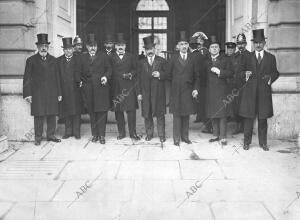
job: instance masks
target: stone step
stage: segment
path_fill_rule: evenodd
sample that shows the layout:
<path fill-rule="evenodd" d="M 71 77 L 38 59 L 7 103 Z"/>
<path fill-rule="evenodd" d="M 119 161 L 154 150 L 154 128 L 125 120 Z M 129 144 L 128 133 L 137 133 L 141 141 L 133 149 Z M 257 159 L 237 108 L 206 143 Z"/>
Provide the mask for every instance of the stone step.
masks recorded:
<path fill-rule="evenodd" d="M 6 136 L 0 136 L 0 153 L 1 153 L 8 149 L 8 140 Z"/>

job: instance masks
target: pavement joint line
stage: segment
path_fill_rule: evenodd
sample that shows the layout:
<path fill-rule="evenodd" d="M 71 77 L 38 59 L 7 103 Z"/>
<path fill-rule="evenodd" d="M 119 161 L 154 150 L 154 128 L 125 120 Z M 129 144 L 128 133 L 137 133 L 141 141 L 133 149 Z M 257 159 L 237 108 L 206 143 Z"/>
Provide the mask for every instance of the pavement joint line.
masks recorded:
<path fill-rule="evenodd" d="M 64 179 L 58 188 L 53 195 L 49 201 L 52 202 L 53 202 L 54 199 L 58 193 L 58 191 L 59 193 L 66 181 L 67 180 L 65 180 Z"/>
<path fill-rule="evenodd" d="M 87 147 L 91 140 L 89 139 L 87 143 L 84 145 L 83 149 L 87 148 Z"/>
<path fill-rule="evenodd" d="M 61 174 L 68 164 L 74 162 L 71 160 L 70 160 L 66 161 L 66 162 L 62 168 L 58 173 L 53 179 L 54 180 L 58 180 Z"/>
<path fill-rule="evenodd" d="M 119 174 L 119 173 L 122 163 L 120 160 L 119 165 L 117 171 L 115 175 L 114 179 L 119 179 L 117 178 Z"/>
<path fill-rule="evenodd" d="M 263 202 L 261 202 L 262 205 L 269 214 L 273 220 L 275 220 L 276 219 L 271 212 L 267 207 L 265 203 Z"/>
<path fill-rule="evenodd" d="M 0 164 L 1 163 L 5 161 L 15 154 L 20 150 L 18 149 L 16 150 L 9 155 L 5 158 L 2 160 L 0 160 Z"/>
<path fill-rule="evenodd" d="M 43 161 L 47 156 L 49 154 L 53 151 L 52 150 L 51 148 L 45 155 L 40 158 L 40 161 Z"/>
<path fill-rule="evenodd" d="M 177 160 L 178 164 L 179 172 L 181 181 L 182 180 L 183 180 L 182 170 L 181 167 L 180 160 Z"/>
<path fill-rule="evenodd" d="M 224 177 L 224 179 L 228 179 L 228 178 L 223 169 L 218 161 L 218 159 L 217 159 L 215 160 L 214 160 L 217 165 L 221 171 Z"/>
<path fill-rule="evenodd" d="M 45 148 L 50 142 L 47 142 L 45 143 L 41 146 L 41 149 Z"/>
<path fill-rule="evenodd" d="M 100 160 L 99 159 L 99 158 L 103 152 L 106 148 L 105 146 L 101 148 L 103 149 L 100 150 L 98 157 L 97 155 L 96 161 Z"/>
<path fill-rule="evenodd" d="M 140 149 L 138 149 L 137 161 L 141 160 L 140 159 Z"/>
<path fill-rule="evenodd" d="M 16 204 L 16 202 L 12 202 L 14 203 L 9 207 L 9 209 L 4 212 L 3 215 L 0 216 L 0 220 L 4 220 L 5 218 L 8 214 L 14 207 Z"/>

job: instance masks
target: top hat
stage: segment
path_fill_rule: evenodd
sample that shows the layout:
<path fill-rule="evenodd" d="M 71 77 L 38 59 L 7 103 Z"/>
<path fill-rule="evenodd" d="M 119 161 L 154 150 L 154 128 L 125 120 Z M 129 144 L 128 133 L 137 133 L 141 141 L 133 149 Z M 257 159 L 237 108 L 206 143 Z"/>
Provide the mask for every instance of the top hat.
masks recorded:
<path fill-rule="evenodd" d="M 187 39 L 186 32 L 184 31 L 180 31 L 178 42 L 179 42 L 183 41 L 188 42 L 188 37 Z"/>
<path fill-rule="evenodd" d="M 236 48 L 236 43 L 232 42 L 227 42 L 224 44 L 228 47 L 226 48 Z"/>
<path fill-rule="evenodd" d="M 241 44 L 246 43 L 246 37 L 244 33 L 241 33 L 237 35 L 237 39 L 236 40 L 237 44 Z"/>
<path fill-rule="evenodd" d="M 68 38 L 62 38 L 63 46 L 61 47 L 66 48 L 72 48 L 73 46 L 72 42 L 72 38 L 70 37 L 66 37 Z"/>
<path fill-rule="evenodd" d="M 95 39 L 95 34 L 94 33 L 90 33 L 87 35 L 86 44 L 92 46 L 97 45 L 97 43 Z"/>
<path fill-rule="evenodd" d="M 112 34 L 106 34 L 105 38 L 104 43 L 114 43 L 115 41 L 115 40 Z"/>
<path fill-rule="evenodd" d="M 81 38 L 77 35 L 76 36 L 73 41 L 73 44 L 74 46 L 78 44 L 82 44 L 83 43 Z"/>
<path fill-rule="evenodd" d="M 258 30 L 253 30 L 253 37 L 252 41 L 256 42 L 260 42 L 265 41 L 266 37 L 265 39 L 264 33 L 264 29 L 256 29 Z"/>
<path fill-rule="evenodd" d="M 38 34 L 37 35 L 37 40 L 39 40 L 35 43 L 38 45 L 39 44 L 50 44 L 50 42 L 48 42 L 48 34 L 42 33 Z"/>
<path fill-rule="evenodd" d="M 219 41 L 217 39 L 215 35 L 211 35 L 213 36 L 210 36 L 209 42 L 209 46 L 213 44 L 219 44 L 217 45 L 221 46 Z"/>
<path fill-rule="evenodd" d="M 144 37 L 143 40 L 144 44 L 144 48 L 148 49 L 154 47 L 155 46 L 154 39 L 153 35 L 149 35 L 151 36 Z"/>
<path fill-rule="evenodd" d="M 126 42 L 124 38 L 124 34 L 122 33 L 117 33 L 117 37 L 116 44 L 126 44 Z"/>

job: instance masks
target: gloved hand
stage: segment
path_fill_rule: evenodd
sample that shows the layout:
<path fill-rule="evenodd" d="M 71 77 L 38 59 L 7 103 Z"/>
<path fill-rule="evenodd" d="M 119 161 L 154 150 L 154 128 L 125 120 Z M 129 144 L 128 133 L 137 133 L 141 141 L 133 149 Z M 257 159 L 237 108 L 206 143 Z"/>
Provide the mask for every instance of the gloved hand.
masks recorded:
<path fill-rule="evenodd" d="M 124 73 L 123 75 L 123 79 L 130 80 L 132 79 L 132 74 L 130 73 Z"/>

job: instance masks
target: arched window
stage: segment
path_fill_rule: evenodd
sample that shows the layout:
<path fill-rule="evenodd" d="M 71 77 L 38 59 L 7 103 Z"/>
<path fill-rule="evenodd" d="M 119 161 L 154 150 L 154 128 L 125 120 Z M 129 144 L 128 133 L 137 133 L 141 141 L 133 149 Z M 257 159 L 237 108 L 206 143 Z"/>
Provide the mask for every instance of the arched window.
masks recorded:
<path fill-rule="evenodd" d="M 168 20 L 169 8 L 168 4 L 166 0 L 140 0 L 137 5 L 136 10 L 137 17 L 138 41 L 138 51 L 140 55 L 143 50 L 143 38 L 150 35 L 153 35 L 156 43 L 157 53 L 158 55 L 165 56 L 164 52 L 167 51 L 167 40 Z"/>

